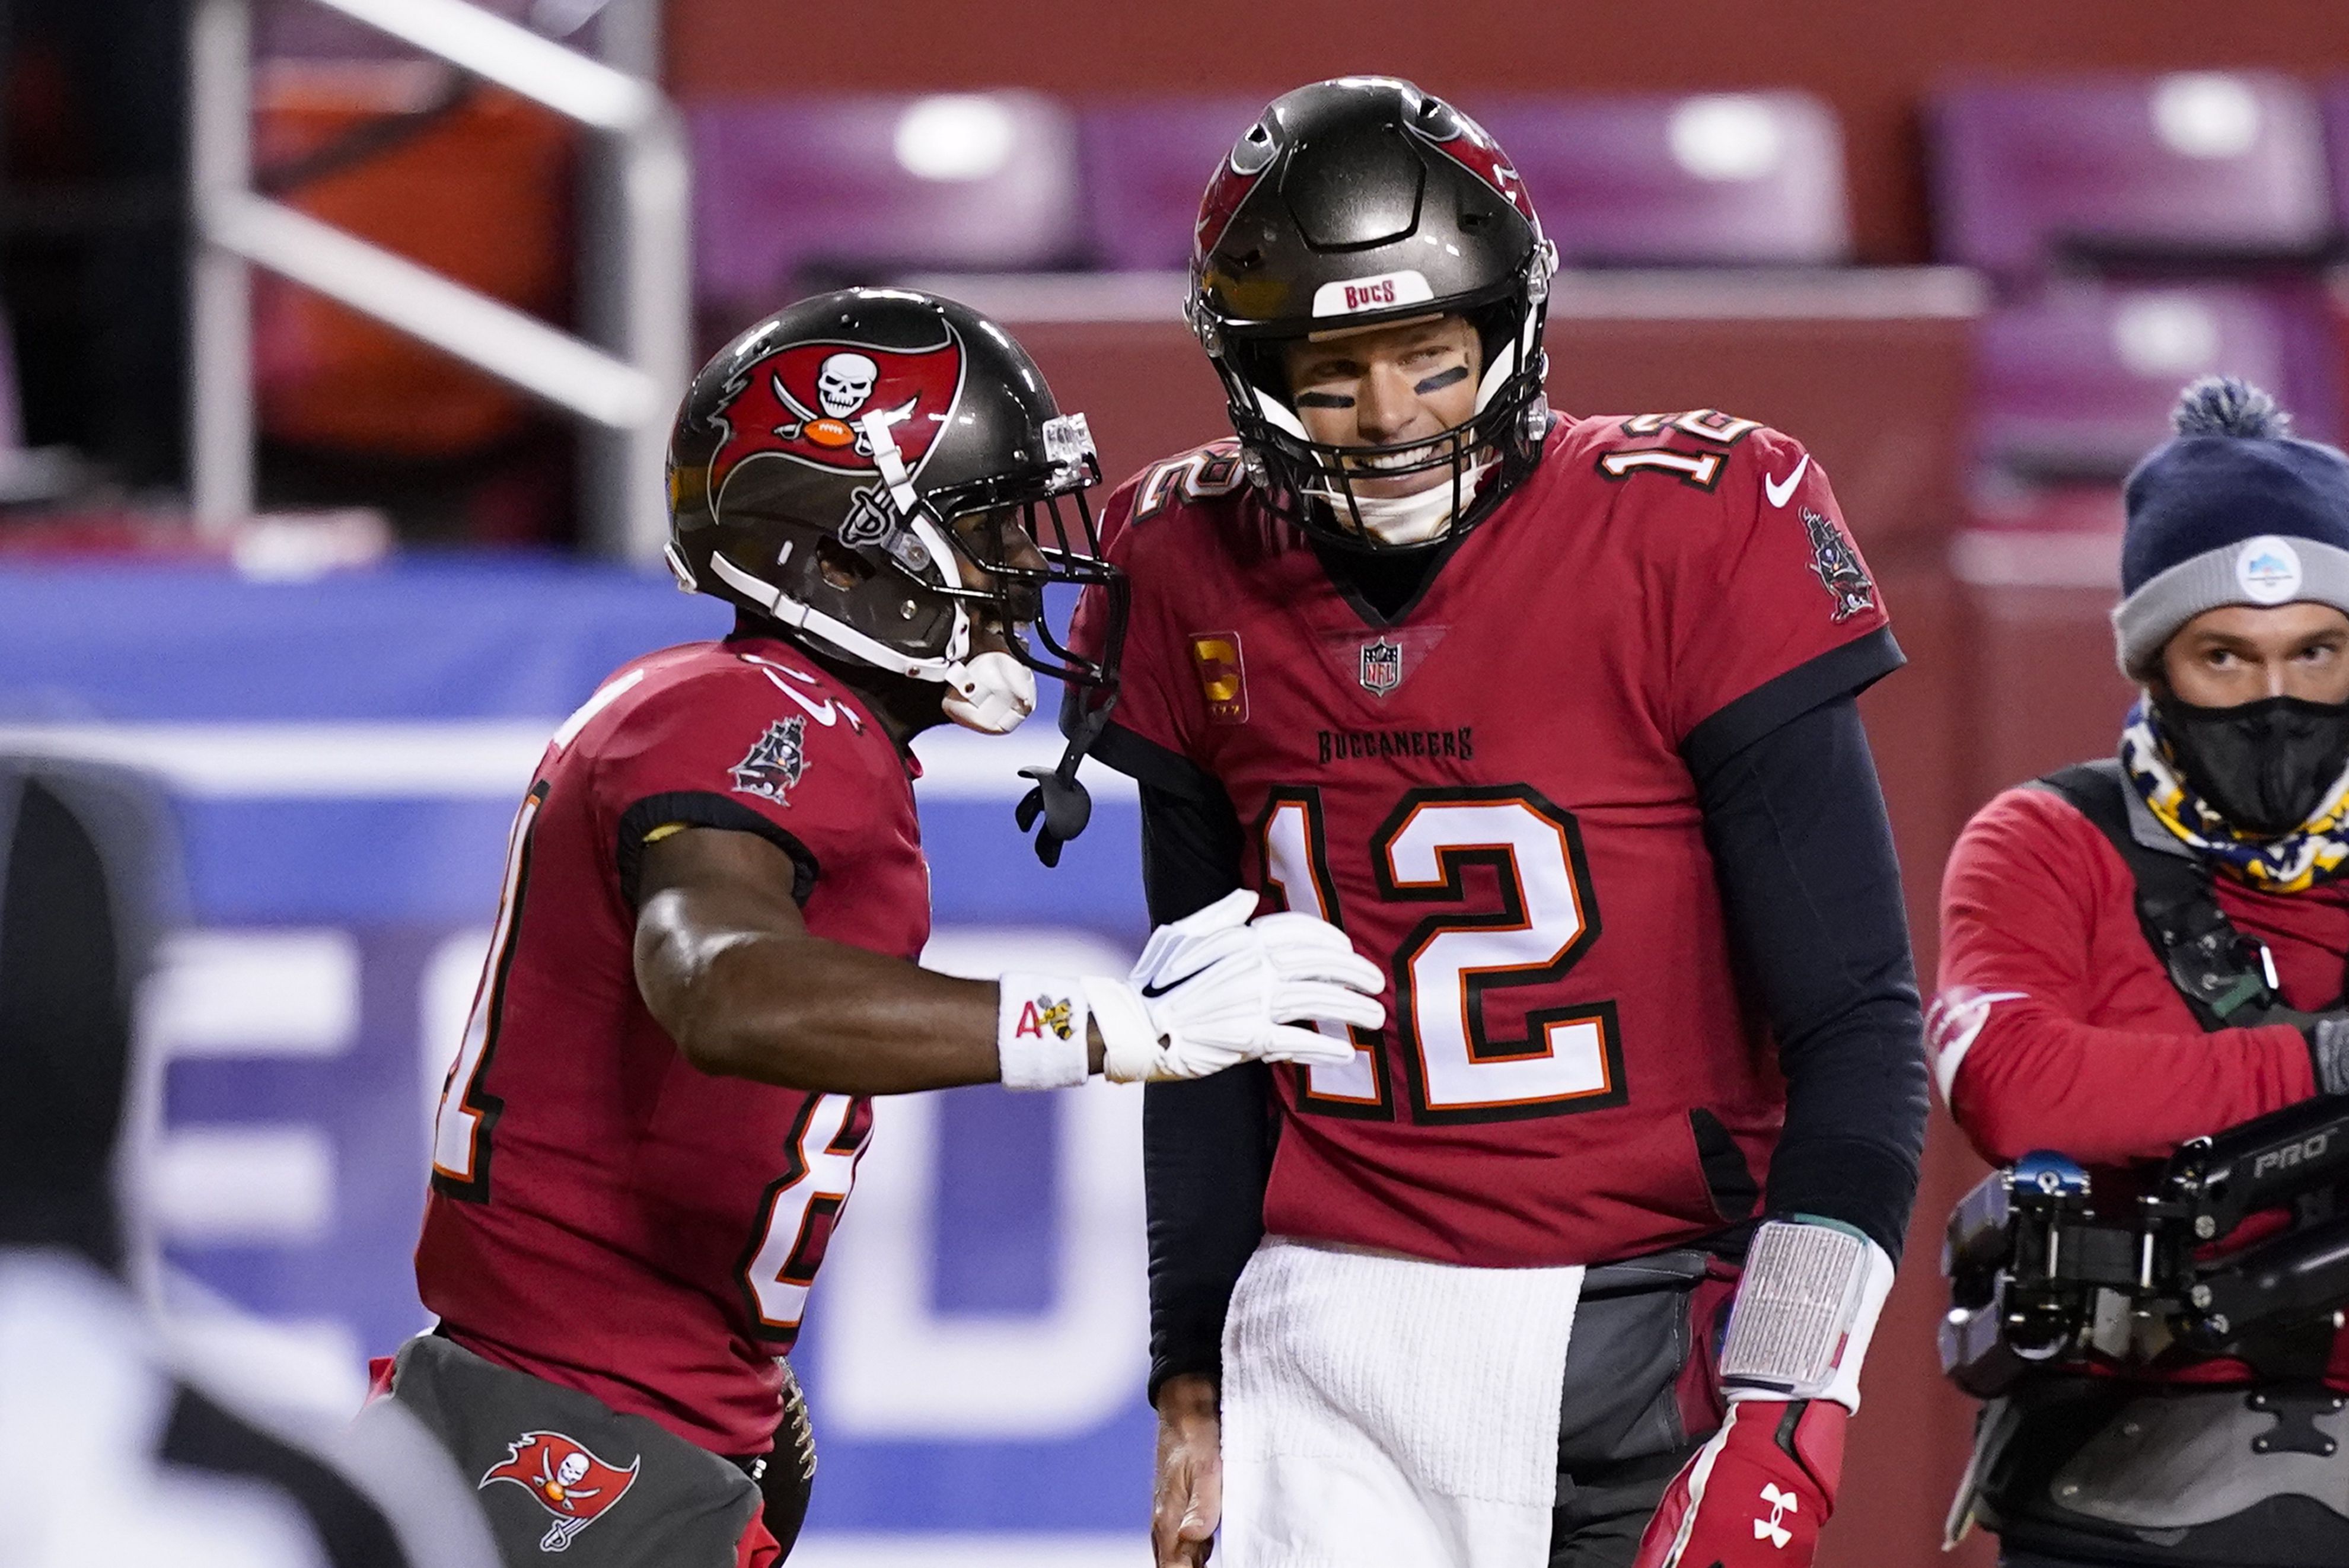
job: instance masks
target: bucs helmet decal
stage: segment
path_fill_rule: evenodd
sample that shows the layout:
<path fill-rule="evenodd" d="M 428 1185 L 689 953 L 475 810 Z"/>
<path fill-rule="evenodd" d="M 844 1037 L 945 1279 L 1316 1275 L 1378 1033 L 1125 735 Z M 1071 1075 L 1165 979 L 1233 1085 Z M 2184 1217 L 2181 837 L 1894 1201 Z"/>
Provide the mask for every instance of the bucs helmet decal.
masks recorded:
<path fill-rule="evenodd" d="M 815 653 L 939 686 L 941 716 L 985 733 L 1004 733 L 1034 711 L 1039 674 L 1089 688 L 1102 715 L 1114 697 L 1129 591 L 1123 572 L 1107 561 L 1085 492 L 1101 483 L 1099 459 L 1082 414 L 1061 411 L 1035 361 L 1002 327 L 959 302 L 905 288 L 847 288 L 802 299 L 751 325 L 698 372 L 672 423 L 668 472 L 670 534 L 665 554 L 680 588 L 721 598 Z M 1073 589 L 1099 593 L 1104 606 L 1099 643 L 1081 653 L 1051 622 L 1046 593 Z M 1055 841 L 1073 836 L 1082 810 L 1072 751 L 1039 789 L 1051 799 Z"/>
<path fill-rule="evenodd" d="M 910 475 L 917 475 L 961 397 L 967 358 L 950 324 L 943 342 L 914 351 L 844 340 L 793 344 L 745 363 L 730 379 L 728 398 L 711 416 L 727 432 L 709 459 L 707 491 L 722 504 L 724 486 L 735 469 L 752 458 L 771 454 L 820 469 L 852 473 L 878 472 L 864 423 L 875 412 L 884 419 Z"/>
<path fill-rule="evenodd" d="M 1458 122 L 1459 128 L 1451 137 L 1431 138 L 1439 151 L 1469 170 L 1510 202 L 1529 223 L 1538 225 L 1538 220 L 1522 178 L 1495 140 L 1480 127 L 1462 117 Z"/>

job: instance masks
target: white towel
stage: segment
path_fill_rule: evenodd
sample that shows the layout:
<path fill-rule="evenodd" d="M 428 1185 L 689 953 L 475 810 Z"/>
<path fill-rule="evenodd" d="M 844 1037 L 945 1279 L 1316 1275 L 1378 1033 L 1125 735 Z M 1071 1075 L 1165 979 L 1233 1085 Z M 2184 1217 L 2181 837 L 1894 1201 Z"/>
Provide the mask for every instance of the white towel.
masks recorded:
<path fill-rule="evenodd" d="M 1538 1568 L 1547 1562 L 1565 1359 L 1584 1271 L 1578 1267 L 1506 1270 L 1468 1268 L 1268 1237 L 1249 1261 L 1233 1296 L 1223 1343 L 1222 1449 L 1225 1488 L 1219 1560 L 1235 1568 Z"/>

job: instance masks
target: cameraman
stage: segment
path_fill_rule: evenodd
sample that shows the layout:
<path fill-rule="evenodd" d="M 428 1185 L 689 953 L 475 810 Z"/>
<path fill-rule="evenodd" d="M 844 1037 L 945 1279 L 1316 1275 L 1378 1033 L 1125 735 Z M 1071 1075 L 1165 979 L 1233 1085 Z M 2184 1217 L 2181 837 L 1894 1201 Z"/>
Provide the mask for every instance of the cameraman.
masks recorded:
<path fill-rule="evenodd" d="M 1928 1022 L 1937 1079 L 1956 1119 L 1984 1159 L 2004 1165 L 2034 1150 L 2058 1150 L 2091 1168 L 2100 1212 L 2142 1190 L 2129 1165 L 2320 1093 L 2349 1092 L 2349 1016 L 2342 1013 L 2349 943 L 2349 457 L 2286 434 L 2287 418 L 2263 392 L 2214 377 L 2188 388 L 2174 416 L 2178 435 L 2142 461 L 2127 483 L 2122 601 L 2114 613 L 2121 668 L 2145 689 L 2122 729 L 2117 760 L 2077 766 L 2000 795 L 1973 818 L 1955 848 L 1942 885 L 1940 990 Z M 2333 1390 L 2349 1389 L 2349 1344 L 2334 1317 L 2231 1357 L 2196 1357 L 2146 1336 L 2101 1367 L 2040 1371 L 1984 1409 L 1955 1528 L 1974 1518 L 2001 1534 L 2006 1568 L 2129 1563 L 2280 1568 L 2349 1563 L 2349 1419 Z"/>

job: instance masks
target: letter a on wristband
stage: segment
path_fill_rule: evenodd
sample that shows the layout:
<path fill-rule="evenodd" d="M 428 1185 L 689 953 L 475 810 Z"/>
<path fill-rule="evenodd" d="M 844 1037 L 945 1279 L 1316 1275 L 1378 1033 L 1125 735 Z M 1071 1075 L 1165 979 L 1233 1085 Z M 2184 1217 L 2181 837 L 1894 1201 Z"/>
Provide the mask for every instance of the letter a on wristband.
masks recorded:
<path fill-rule="evenodd" d="M 998 1043 L 1002 1085 L 1010 1089 L 1044 1089 L 1080 1085 L 1088 1079 L 1090 1006 L 1082 981 L 1064 977 L 1025 973 L 1006 973 L 999 980 Z"/>

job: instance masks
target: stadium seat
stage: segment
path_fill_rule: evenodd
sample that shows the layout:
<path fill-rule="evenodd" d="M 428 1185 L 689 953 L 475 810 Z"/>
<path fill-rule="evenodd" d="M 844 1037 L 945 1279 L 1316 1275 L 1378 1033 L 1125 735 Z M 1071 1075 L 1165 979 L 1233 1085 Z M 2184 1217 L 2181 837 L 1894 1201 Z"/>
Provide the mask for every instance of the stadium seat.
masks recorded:
<path fill-rule="evenodd" d="M 1937 254 L 1940 259 L 1982 267 L 2012 283 L 2038 275 L 2068 259 L 2202 263 L 2314 260 L 2331 242 L 2334 228 L 2319 116 L 2313 96 L 2299 83 L 2274 75 L 2197 72 L 2157 77 L 1965 84 L 1937 94 L 1927 111 Z"/>
<path fill-rule="evenodd" d="M 2114 286 L 2083 281 L 2056 284 L 2027 302 L 2008 306 L 1985 318 L 1977 338 L 1976 454 L 1994 473 L 2026 481 L 2071 483 L 2116 480 L 2168 433 L 2168 416 L 2181 387 L 2204 373 L 2235 374 L 2291 398 L 2292 325 L 2283 304 L 2269 291 L 2222 284 L 2177 287 Z"/>
<path fill-rule="evenodd" d="M 1083 241 L 1074 119 L 1062 106 L 1033 93 L 1009 92 L 924 97 L 839 97 L 713 103 L 691 110 L 698 288 L 706 306 L 750 320 L 818 285 L 874 280 L 915 268 L 983 271 L 1020 270 L 1070 263 L 1082 258 Z"/>
<path fill-rule="evenodd" d="M 1122 271 L 1179 270 L 1188 266 L 1199 203 L 1215 169 L 1265 107 L 1256 98 L 1206 98 L 1134 100 L 1087 108 L 1079 120 L 1092 258 L 1099 267 Z"/>
<path fill-rule="evenodd" d="M 1850 243 L 1840 133 L 1829 108 L 1804 94 L 1479 98 L 1468 107 L 1510 153 L 1568 265 L 1649 264 L 1836 263 L 1847 259 Z M 1261 103 L 1228 98 L 1143 100 L 1087 110 L 1081 125 L 1093 253 L 1102 265 L 1122 269 L 1176 268 L 1186 264 L 1198 200 L 1216 162 L 1260 110 Z"/>
<path fill-rule="evenodd" d="M 1849 259 L 1850 231 L 1840 129 L 1830 108 L 1804 93 L 1779 92 L 1728 95 L 1478 99 L 1472 110 L 1509 152 L 1567 265 L 1835 264 Z"/>
<path fill-rule="evenodd" d="M 2349 76 L 2333 77 L 2321 93 L 2321 111 L 2323 120 L 2333 201 L 2333 214 L 2337 232 L 2349 237 Z"/>

